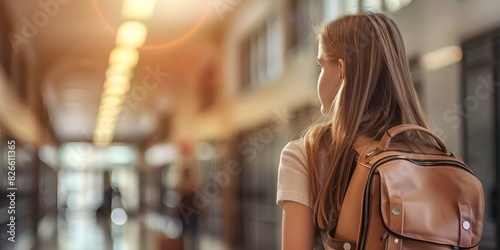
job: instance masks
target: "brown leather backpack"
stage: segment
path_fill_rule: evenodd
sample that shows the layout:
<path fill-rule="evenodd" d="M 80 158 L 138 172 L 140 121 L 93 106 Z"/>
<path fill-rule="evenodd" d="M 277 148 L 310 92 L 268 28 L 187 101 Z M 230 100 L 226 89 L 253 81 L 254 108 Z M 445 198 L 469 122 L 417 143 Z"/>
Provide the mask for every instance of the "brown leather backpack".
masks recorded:
<path fill-rule="evenodd" d="M 448 151 L 444 142 L 437 136 L 428 130 L 419 126 L 404 124 L 388 130 L 380 141 L 361 139 L 355 143 L 355 148 L 359 155 L 356 166 L 346 193 L 335 230 L 328 231 L 328 249 L 363 250 L 418 250 L 476 249 L 482 235 L 484 219 L 484 193 L 480 182 L 462 160 Z M 396 135 L 407 131 L 417 131 L 431 135 L 441 149 L 428 145 L 397 142 L 390 143 Z"/>

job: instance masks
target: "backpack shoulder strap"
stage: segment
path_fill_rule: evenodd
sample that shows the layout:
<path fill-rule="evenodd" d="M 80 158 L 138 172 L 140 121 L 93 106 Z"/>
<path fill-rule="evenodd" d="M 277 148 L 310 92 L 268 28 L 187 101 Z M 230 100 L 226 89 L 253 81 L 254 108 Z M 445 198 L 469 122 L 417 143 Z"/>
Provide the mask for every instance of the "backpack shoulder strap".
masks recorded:
<path fill-rule="evenodd" d="M 378 146 L 379 142 L 367 137 L 359 137 L 355 142 L 353 146 L 358 154 L 358 158 L 356 161 L 356 166 L 352 175 L 349 185 L 347 189 L 336 225 L 332 229 L 328 231 L 328 245 L 335 249 L 341 249 L 345 244 L 349 244 L 352 249 L 356 249 L 360 232 L 363 200 L 363 195 L 369 173 L 371 166 L 363 163 L 367 152 L 374 149 Z"/>
<path fill-rule="evenodd" d="M 375 149 L 379 145 L 379 141 L 377 141 L 372 138 L 367 137 L 363 136 L 359 136 L 355 141 L 353 145 L 354 148 L 358 154 L 358 158 L 357 161 L 360 162 L 366 162 L 365 160 L 367 152 L 368 152 Z"/>

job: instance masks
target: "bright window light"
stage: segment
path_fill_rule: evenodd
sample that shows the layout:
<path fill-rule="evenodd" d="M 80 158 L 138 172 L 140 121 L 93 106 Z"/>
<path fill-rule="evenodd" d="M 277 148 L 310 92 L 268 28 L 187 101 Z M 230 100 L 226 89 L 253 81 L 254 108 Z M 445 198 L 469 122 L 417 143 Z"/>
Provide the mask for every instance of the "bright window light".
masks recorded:
<path fill-rule="evenodd" d="M 363 10 L 366 11 L 370 11 L 374 12 L 381 11 L 382 9 L 382 0 L 364 0 L 363 5 Z"/>
<path fill-rule="evenodd" d="M 145 160 L 147 164 L 151 166 L 158 167 L 164 166 L 168 164 L 174 163 L 178 160 L 179 154 L 179 149 L 175 145 L 171 144 L 156 144 L 146 150 L 145 155 Z"/>
<path fill-rule="evenodd" d="M 147 28 L 143 23 L 135 21 L 129 21 L 124 23 L 118 28 L 116 40 L 116 44 L 119 46 L 139 47 L 144 45 L 147 35 Z"/>
<path fill-rule="evenodd" d="M 91 161 L 90 157 L 93 152 L 93 148 L 91 144 L 85 143 L 66 143 L 61 146 L 59 156 L 61 157 L 60 160 L 63 168 L 78 169 L 85 169 L 86 167 L 92 165 L 88 163 Z"/>
<path fill-rule="evenodd" d="M 385 0 L 385 7 L 391 12 L 396 12 L 410 4 L 412 0 Z"/>
<path fill-rule="evenodd" d="M 359 12 L 359 1 L 357 0 L 345 0 L 345 5 L 344 5 L 346 13 L 350 14 L 354 14 Z"/>
<path fill-rule="evenodd" d="M 324 0 L 324 21 L 327 22 L 331 21 L 339 17 L 344 12 L 343 7 L 343 1 L 333 0 Z"/>
<path fill-rule="evenodd" d="M 132 148 L 128 146 L 122 145 L 124 146 L 120 146 L 116 145 L 118 146 L 111 146 L 106 149 L 103 151 L 104 155 L 105 164 L 108 165 L 123 165 L 130 166 L 134 164 L 137 156 L 136 155 L 136 151 Z"/>

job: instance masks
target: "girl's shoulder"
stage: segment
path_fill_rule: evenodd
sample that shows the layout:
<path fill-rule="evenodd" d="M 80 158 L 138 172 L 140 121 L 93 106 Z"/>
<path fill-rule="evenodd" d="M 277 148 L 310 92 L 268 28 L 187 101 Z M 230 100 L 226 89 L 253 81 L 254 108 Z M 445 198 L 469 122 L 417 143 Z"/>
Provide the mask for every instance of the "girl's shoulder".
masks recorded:
<path fill-rule="evenodd" d="M 286 155 L 291 155 L 305 159 L 306 152 L 305 147 L 304 140 L 302 139 L 296 139 L 298 140 L 293 140 L 287 143 L 283 149 L 282 152 L 282 157 Z"/>

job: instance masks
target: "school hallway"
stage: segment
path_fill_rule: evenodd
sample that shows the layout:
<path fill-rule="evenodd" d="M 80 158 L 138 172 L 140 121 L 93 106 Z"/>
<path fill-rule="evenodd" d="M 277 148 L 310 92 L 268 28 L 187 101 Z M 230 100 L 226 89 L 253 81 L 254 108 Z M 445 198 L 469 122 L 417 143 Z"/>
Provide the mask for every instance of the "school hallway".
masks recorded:
<path fill-rule="evenodd" d="M 322 121 L 317 85 L 320 68 L 317 63 L 318 47 L 315 28 L 346 14 L 382 11 L 391 17 L 401 30 L 414 86 L 433 131 L 470 166 L 483 186 L 486 199 L 484 232 L 479 250 L 500 250 L 500 90 L 500 0 L 217 0 L 11 0 L 0 2 L 0 250 L 281 250 L 282 210 L 276 205 L 278 172 L 281 151 L 288 142 L 298 139 L 311 124 Z"/>

